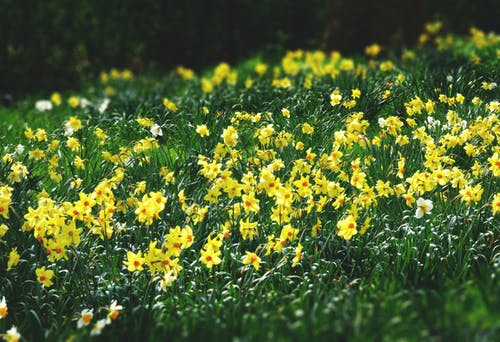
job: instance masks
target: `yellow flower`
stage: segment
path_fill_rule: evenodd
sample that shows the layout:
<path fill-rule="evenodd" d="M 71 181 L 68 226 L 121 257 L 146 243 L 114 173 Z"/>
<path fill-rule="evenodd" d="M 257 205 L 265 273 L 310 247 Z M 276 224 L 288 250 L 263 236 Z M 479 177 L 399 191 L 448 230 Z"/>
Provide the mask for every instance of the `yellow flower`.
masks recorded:
<path fill-rule="evenodd" d="M 342 95 L 337 91 L 339 90 L 335 90 L 331 93 L 330 98 L 330 104 L 333 106 L 335 106 L 341 103 L 342 99 Z"/>
<path fill-rule="evenodd" d="M 253 212 L 258 213 L 260 209 L 259 203 L 260 201 L 259 200 L 255 198 L 255 193 L 253 192 L 248 193 L 250 194 L 244 194 L 242 197 L 242 201 L 245 212 L 248 213 Z"/>
<path fill-rule="evenodd" d="M 62 98 L 59 92 L 54 92 L 51 96 L 50 98 L 51 102 L 58 106 L 62 103 Z"/>
<path fill-rule="evenodd" d="M 216 265 L 220 264 L 222 260 L 220 258 L 220 252 L 219 250 L 215 250 L 211 248 L 207 248 L 209 249 L 201 249 L 200 254 L 201 252 L 201 256 L 199 260 L 207 267 L 210 269 L 215 265 Z"/>
<path fill-rule="evenodd" d="M 299 231 L 298 229 L 294 228 L 289 224 L 286 224 L 282 229 L 280 233 L 280 239 L 284 240 L 293 241 L 297 239 Z"/>
<path fill-rule="evenodd" d="M 380 53 L 381 49 L 380 45 L 379 45 L 375 43 L 368 46 L 366 46 L 365 50 L 365 54 L 369 56 L 374 57 L 378 55 Z"/>
<path fill-rule="evenodd" d="M 9 229 L 8 226 L 2 223 L 1 225 L 0 223 L 0 239 L 2 239 L 5 235 Z"/>
<path fill-rule="evenodd" d="M 302 133 L 307 134 L 312 134 L 314 132 L 314 128 L 309 124 L 307 122 L 302 125 Z"/>
<path fill-rule="evenodd" d="M 9 254 L 9 257 L 7 265 L 7 271 L 8 271 L 13 267 L 17 266 L 20 260 L 20 256 L 17 251 L 17 247 L 13 248 L 12 248 Z"/>
<path fill-rule="evenodd" d="M 53 285 L 52 279 L 54 275 L 54 271 L 50 270 L 46 270 L 46 266 L 44 266 L 40 268 L 37 268 L 35 272 L 36 272 L 38 282 L 44 286 L 49 287 Z"/>
<path fill-rule="evenodd" d="M 288 118 L 290 118 L 290 113 L 289 109 L 285 108 L 283 108 L 282 110 L 281 108 L 281 113 L 283 117 Z"/>
<path fill-rule="evenodd" d="M 261 260 L 262 259 L 253 252 L 246 251 L 246 255 L 243 259 L 242 261 L 244 265 L 248 265 L 251 264 L 254 268 L 254 269 L 258 271 L 260 266 Z"/>
<path fill-rule="evenodd" d="M 241 234 L 243 239 L 246 240 L 246 239 L 253 240 L 254 236 L 258 234 L 257 229 L 258 222 L 250 222 L 248 218 L 244 221 L 240 219 L 240 223 L 239 221 L 240 226 L 239 230 Z"/>
<path fill-rule="evenodd" d="M 360 90 L 357 88 L 351 90 L 351 95 L 353 99 L 359 99 L 361 95 L 361 90 Z"/>
<path fill-rule="evenodd" d="M 302 252 L 303 246 L 299 243 L 295 250 L 295 255 L 292 261 L 292 267 L 296 267 L 298 263 L 302 258 L 303 253 Z"/>
<path fill-rule="evenodd" d="M 348 215 L 347 217 L 339 221 L 338 220 L 337 226 L 338 230 L 337 235 L 345 239 L 345 240 L 349 240 L 355 235 L 358 233 L 355 219 L 353 215 Z"/>
<path fill-rule="evenodd" d="M 176 112 L 178 109 L 176 104 L 168 99 L 169 98 L 164 98 L 163 100 L 163 104 L 165 107 L 166 108 L 174 112 Z"/>
<path fill-rule="evenodd" d="M 490 166 L 489 171 L 490 169 L 493 173 L 494 178 L 495 177 L 499 177 L 500 175 L 500 160 L 499 155 L 498 153 L 494 153 L 492 157 L 488 158 L 488 162 L 490 163 Z"/>
<path fill-rule="evenodd" d="M 500 193 L 496 193 L 494 196 L 491 206 L 492 206 L 492 211 L 494 215 L 500 213 Z"/>
<path fill-rule="evenodd" d="M 237 143 L 238 139 L 238 131 L 232 126 L 228 126 L 228 127 L 224 129 L 222 134 L 221 136 L 223 139 L 225 144 L 230 147 L 234 147 Z"/>
<path fill-rule="evenodd" d="M 459 193 L 461 197 L 461 200 L 465 202 L 468 206 L 472 201 L 476 203 L 480 201 L 483 190 L 481 184 L 477 184 L 475 187 L 467 186 L 465 188 L 461 189 Z"/>
<path fill-rule="evenodd" d="M 394 67 L 394 65 L 392 61 L 388 60 L 383 62 L 382 62 L 379 67 L 381 71 L 389 71 L 393 69 Z"/>
<path fill-rule="evenodd" d="M 198 125 L 196 128 L 196 132 L 202 137 L 208 136 L 210 135 L 210 131 L 209 130 L 205 124 L 201 124 L 203 125 Z"/>
<path fill-rule="evenodd" d="M 136 254 L 131 251 L 127 251 L 127 261 L 123 261 L 123 264 L 128 267 L 127 268 L 129 272 L 140 271 L 144 270 L 143 269 L 143 265 L 146 261 L 144 257 L 142 257 L 142 251 L 140 251 Z"/>
<path fill-rule="evenodd" d="M 78 97 L 74 96 L 71 96 L 68 100 L 68 105 L 69 103 L 70 107 L 75 108 L 79 105 L 80 101 Z"/>
<path fill-rule="evenodd" d="M 262 75 L 266 73 L 267 69 L 267 65 L 262 63 L 260 63 L 255 66 L 255 72 L 260 75 Z"/>

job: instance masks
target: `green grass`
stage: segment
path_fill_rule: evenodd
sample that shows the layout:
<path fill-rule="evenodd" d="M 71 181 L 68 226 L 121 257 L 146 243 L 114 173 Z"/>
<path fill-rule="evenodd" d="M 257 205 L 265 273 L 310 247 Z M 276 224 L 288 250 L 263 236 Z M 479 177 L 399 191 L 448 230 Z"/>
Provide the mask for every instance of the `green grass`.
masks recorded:
<path fill-rule="evenodd" d="M 500 311 L 499 174 L 497 160 L 500 153 L 499 88 L 492 84 L 500 71 L 500 37 L 472 31 L 473 35 L 416 47 L 414 58 L 402 58 L 395 51 L 383 51 L 381 55 L 348 57 L 300 51 L 288 53 L 279 64 L 267 63 L 267 71 L 259 76 L 255 66 L 266 61 L 254 58 L 232 68 L 224 64 L 188 79 L 176 72 L 165 75 L 139 75 L 129 78 L 117 71 L 108 72 L 109 80 L 87 84 L 80 92 L 62 94 L 62 103 L 43 113 L 34 108 L 38 98 L 27 98 L 10 108 L 0 108 L 0 140 L 4 149 L 0 169 L 0 205 L 7 214 L 0 217 L 0 226 L 9 228 L 0 239 L 0 300 L 5 296 L 8 312 L 0 321 L 0 334 L 15 326 L 26 340 L 87 340 L 95 331 L 101 340 L 144 339 L 305 340 L 311 338 L 351 340 L 496 340 L 500 332 Z M 417 218 L 417 198 L 433 201 L 433 210 Z M 83 309 L 94 310 L 89 326 L 77 327 Z M 35 272 L 43 267 L 54 272 L 50 287 Z M 256 222 L 253 238 L 246 238 L 241 222 Z M 18 263 L 7 269 L 13 247 L 20 254 Z M 104 321 L 115 310 L 109 306 L 115 301 L 122 306 L 117 317 Z M 252 252 L 259 269 L 246 261 L 247 252 Z M 205 124 L 211 135 L 202 137 L 196 131 Z M 81 104 L 71 107 L 68 102 L 71 96 L 79 97 Z M 150 130 L 155 123 L 164 134 L 155 137 Z M 335 90 L 343 97 L 339 103 L 330 102 Z M 98 108 L 107 97 L 110 105 L 103 111 Z M 221 261 L 212 266 L 206 254 Z M 352 89 L 360 89 L 360 98 L 353 98 Z M 178 109 L 163 104 L 167 97 Z M 230 126 L 238 136 L 229 137 Z M 202 91 L 208 82 L 214 89 Z M 383 68 L 390 59 L 394 67 Z M 70 144 L 75 137 L 81 147 Z M 315 130 L 308 133 L 305 122 Z M 107 135 L 99 139 L 99 129 Z M 20 143 L 25 151 L 15 151 Z M 287 107 L 290 117 L 281 113 Z"/>

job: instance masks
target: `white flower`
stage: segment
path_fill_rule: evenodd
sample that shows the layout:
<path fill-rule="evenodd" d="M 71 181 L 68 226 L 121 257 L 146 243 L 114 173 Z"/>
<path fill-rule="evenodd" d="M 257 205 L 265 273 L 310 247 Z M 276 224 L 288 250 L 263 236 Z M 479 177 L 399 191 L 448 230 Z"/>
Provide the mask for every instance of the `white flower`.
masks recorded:
<path fill-rule="evenodd" d="M 12 326 L 6 333 L 4 337 L 5 340 L 8 341 L 17 341 L 21 338 L 21 334 L 17 331 L 17 327 L 16 326 Z"/>
<path fill-rule="evenodd" d="M 96 336 L 101 334 L 104 328 L 108 323 L 107 319 L 99 319 L 94 325 L 90 333 L 91 336 Z"/>
<path fill-rule="evenodd" d="M 417 209 L 415 215 L 416 218 L 420 218 L 425 214 L 430 214 L 430 213 L 433 208 L 433 204 L 431 200 L 427 200 L 420 197 L 417 201 Z"/>
<path fill-rule="evenodd" d="M 74 129 L 71 125 L 69 121 L 67 121 L 64 126 L 65 130 L 65 136 L 70 136 L 74 133 Z"/>
<path fill-rule="evenodd" d="M 91 103 L 88 99 L 84 98 L 80 98 L 80 106 L 81 108 L 85 108 L 89 106 Z"/>
<path fill-rule="evenodd" d="M 168 287 L 171 287 L 173 283 L 177 278 L 177 277 L 173 275 L 173 271 L 169 271 L 169 272 L 164 274 L 164 277 L 162 277 L 159 284 L 160 284 L 160 289 L 166 291 Z"/>
<path fill-rule="evenodd" d="M 53 106 L 51 101 L 47 100 L 40 100 L 35 103 L 35 108 L 39 111 L 43 112 L 47 111 L 52 110 Z"/>
<path fill-rule="evenodd" d="M 7 314 L 8 309 L 5 297 L 4 296 L 0 302 L 0 319 L 3 319 Z"/>
<path fill-rule="evenodd" d="M 163 134 L 161 127 L 157 124 L 154 124 L 151 128 L 151 132 L 153 136 L 157 137 L 158 136 L 162 136 Z"/>
<path fill-rule="evenodd" d="M 99 113 L 103 113 L 107 109 L 110 102 L 111 101 L 107 98 L 105 98 L 101 104 L 98 109 Z"/>
<path fill-rule="evenodd" d="M 93 317 L 93 309 L 83 309 L 81 313 L 80 318 L 77 323 L 77 327 L 80 328 L 84 327 L 82 326 L 87 326 L 91 321 Z"/>
<path fill-rule="evenodd" d="M 383 118 L 379 118 L 378 121 L 378 123 L 381 128 L 384 128 L 385 126 L 386 120 Z"/>
<path fill-rule="evenodd" d="M 16 147 L 15 152 L 18 154 L 20 154 L 24 152 L 25 148 L 22 144 L 18 144 Z"/>

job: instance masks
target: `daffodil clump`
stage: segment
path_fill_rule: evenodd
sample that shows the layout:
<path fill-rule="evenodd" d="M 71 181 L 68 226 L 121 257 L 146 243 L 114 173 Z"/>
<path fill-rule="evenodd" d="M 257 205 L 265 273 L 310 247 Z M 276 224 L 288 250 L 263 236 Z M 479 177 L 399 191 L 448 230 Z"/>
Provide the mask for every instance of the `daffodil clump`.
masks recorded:
<path fill-rule="evenodd" d="M 346 308 L 358 303 L 350 291 L 360 291 L 366 299 L 377 294 L 363 292 L 394 281 L 392 288 L 425 287 L 426 284 L 482 282 L 487 289 L 500 274 L 497 238 L 500 226 L 500 95 L 496 75 L 500 74 L 500 37 L 475 29 L 465 38 L 441 34 L 441 23 L 429 23 L 414 50 L 403 50 L 397 59 L 378 44 L 366 46 L 365 57 L 345 57 L 339 51 L 288 51 L 278 65 L 256 59 L 237 67 L 222 63 L 201 76 L 181 65 L 163 82 L 116 69 L 100 73 L 100 84 L 84 95 L 54 93 L 34 104 L 36 114 L 61 118 L 52 129 L 24 121 L 19 136 L 2 136 L 3 155 L 0 163 L 0 325 L 4 339 L 140 336 L 146 331 L 164 333 L 181 332 L 188 337 L 200 326 L 212 333 L 240 314 L 244 323 L 236 329 L 256 328 L 263 324 L 250 308 L 253 300 L 261 311 L 278 303 L 297 309 L 287 315 L 298 320 L 293 325 L 281 321 L 288 309 L 266 312 L 275 330 L 252 334 L 270 339 L 280 335 L 280 326 L 317 331 L 319 337 L 354 335 L 346 321 L 359 320 L 368 327 L 376 321 L 373 306 L 364 322 L 360 314 L 346 310 L 341 313 L 335 303 L 341 302 Z M 445 68 L 432 69 L 431 57 L 454 58 L 464 64 L 465 71 Z M 312 310 L 319 300 L 323 309 L 311 329 L 303 324 L 304 309 Z M 335 318 L 338 332 L 329 334 L 322 324 Z M 218 317 L 212 331 L 203 323 L 205 317 Z M 391 305 L 379 304 L 386 311 Z"/>

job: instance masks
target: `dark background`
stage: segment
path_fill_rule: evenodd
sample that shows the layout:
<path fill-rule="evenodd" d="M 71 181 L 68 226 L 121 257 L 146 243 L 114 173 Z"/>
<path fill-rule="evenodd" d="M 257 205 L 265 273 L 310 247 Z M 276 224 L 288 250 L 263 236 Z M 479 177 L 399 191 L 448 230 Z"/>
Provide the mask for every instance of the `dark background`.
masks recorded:
<path fill-rule="evenodd" d="M 89 0 L 85 1 L 59 0 L 0 0 L 0 92 L 3 98 L 15 98 L 30 92 L 49 91 L 78 87 L 83 75 L 93 74 L 104 69 L 129 67 L 136 71 L 153 68 L 168 69 L 180 64 L 198 70 L 222 61 L 233 63 L 259 53 L 267 57 L 279 56 L 287 49 L 304 48 L 337 49 L 344 53 L 361 53 L 366 45 L 375 42 L 388 46 L 414 44 L 426 21 L 442 19 L 447 29 L 455 33 L 464 34 L 473 25 L 486 31 L 499 31 L 500 0 L 418 0 L 412 1 L 380 0 L 376 1 L 306 0 L 180 0 L 176 1 L 142 0 Z"/>

